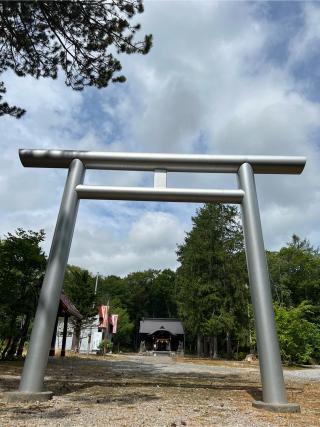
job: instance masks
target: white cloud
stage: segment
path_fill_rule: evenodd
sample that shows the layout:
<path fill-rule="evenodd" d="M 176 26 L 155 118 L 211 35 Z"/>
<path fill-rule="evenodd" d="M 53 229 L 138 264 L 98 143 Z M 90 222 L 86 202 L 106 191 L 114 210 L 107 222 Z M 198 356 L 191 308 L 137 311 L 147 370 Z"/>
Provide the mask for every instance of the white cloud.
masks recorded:
<path fill-rule="evenodd" d="M 84 215 L 80 216 L 77 226 L 70 258 L 70 262 L 101 273 L 110 274 L 124 275 L 130 272 L 152 268 L 159 269 L 177 267 L 175 256 L 171 255 L 175 253 L 177 243 L 182 243 L 184 236 L 183 224 L 173 215 L 165 212 L 146 212 L 141 215 L 133 207 L 134 217 L 127 234 L 123 235 L 120 229 L 124 219 L 123 215 L 113 220 L 119 223 L 111 228 L 109 221 L 98 218 L 94 221 L 87 219 Z"/>
<path fill-rule="evenodd" d="M 169 251 L 175 248 L 177 242 L 180 242 L 183 238 L 183 231 L 181 230 L 181 226 L 176 218 L 171 214 L 163 212 L 146 212 L 133 226 L 129 235 L 129 242 L 131 242 L 135 249 L 143 251 L 152 251 L 156 252 L 160 249 Z"/>
<path fill-rule="evenodd" d="M 302 12 L 303 14 L 304 24 L 297 32 L 295 37 L 291 41 L 289 48 L 289 65 L 294 65 L 300 62 L 307 61 L 315 55 L 318 55 L 319 50 L 318 48 L 320 40 L 320 29 L 319 25 L 320 15 L 320 6 L 315 2 L 305 2 Z"/>

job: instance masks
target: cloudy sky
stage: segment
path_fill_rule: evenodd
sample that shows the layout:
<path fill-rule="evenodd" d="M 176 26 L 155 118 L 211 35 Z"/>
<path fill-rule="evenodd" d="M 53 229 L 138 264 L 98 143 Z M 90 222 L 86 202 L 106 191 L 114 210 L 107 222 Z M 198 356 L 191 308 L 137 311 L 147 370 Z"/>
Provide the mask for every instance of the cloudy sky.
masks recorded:
<path fill-rule="evenodd" d="M 44 228 L 48 235 L 44 247 L 48 253 L 66 176 L 65 170 L 23 168 L 18 157 L 18 148 L 56 148 L 113 151 L 180 153 L 307 155 L 307 167 L 301 176 L 257 176 L 257 185 L 266 249 L 278 249 L 288 241 L 293 233 L 306 237 L 316 246 L 320 245 L 319 217 L 320 213 L 320 164 L 319 160 L 320 108 L 320 4 L 315 2 L 222 2 L 198 1 L 145 1 L 145 13 L 139 17 L 143 33 L 153 33 L 155 45 L 147 56 L 124 56 L 121 60 L 128 83 L 115 85 L 103 90 L 89 89 L 79 93 L 66 88 L 62 74 L 58 81 L 19 78 L 8 72 L 3 77 L 8 88 L 8 100 L 28 110 L 23 119 L 0 118 L 1 146 L 0 171 L 0 236 L 19 227 L 36 230 Z M 69 262 L 96 273 L 125 275 L 130 272 L 150 268 L 176 268 L 176 245 L 182 242 L 186 231 L 191 229 L 191 217 L 199 206 L 192 204 L 92 201 L 81 201 Z M 169 186 L 213 188 L 236 188 L 236 177 L 224 175 L 172 174 L 167 178 Z M 108 185 L 153 185 L 150 173 L 87 171 L 85 182 Z"/>

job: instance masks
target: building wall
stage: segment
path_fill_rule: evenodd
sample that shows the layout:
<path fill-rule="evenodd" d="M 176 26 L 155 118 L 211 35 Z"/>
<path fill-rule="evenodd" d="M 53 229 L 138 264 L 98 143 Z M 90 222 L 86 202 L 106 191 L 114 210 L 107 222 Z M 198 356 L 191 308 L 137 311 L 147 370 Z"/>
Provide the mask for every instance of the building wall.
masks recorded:
<path fill-rule="evenodd" d="M 99 322 L 99 316 L 96 316 L 93 320 L 91 324 L 81 330 L 80 341 L 80 353 L 96 353 L 99 349 L 99 345 L 102 339 L 102 332 L 99 332 L 98 328 Z M 58 323 L 57 331 L 56 344 L 55 349 L 60 351 L 62 347 L 63 329 L 63 319 L 61 318 Z M 68 325 L 66 345 L 66 351 L 70 351 L 72 349 L 73 327 L 70 321 Z M 89 346 L 89 337 L 91 334 L 91 338 L 90 347 Z"/>

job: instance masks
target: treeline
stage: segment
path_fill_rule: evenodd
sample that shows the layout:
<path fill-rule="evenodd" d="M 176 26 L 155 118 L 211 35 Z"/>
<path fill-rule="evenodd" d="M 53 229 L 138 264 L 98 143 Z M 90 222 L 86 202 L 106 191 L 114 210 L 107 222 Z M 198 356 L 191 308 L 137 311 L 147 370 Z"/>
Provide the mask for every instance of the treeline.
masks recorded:
<path fill-rule="evenodd" d="M 177 317 L 177 308 L 175 292 L 175 273 L 169 269 L 161 271 L 155 270 L 149 270 L 142 272 L 134 272 L 123 278 L 112 275 L 106 277 L 99 276 L 97 284 L 97 291 L 95 295 L 95 284 L 96 278 L 87 271 L 74 266 L 69 266 L 65 278 L 64 291 L 84 317 L 81 323 L 75 323 L 75 334 L 79 339 L 81 328 L 85 326 L 92 316 L 98 313 L 94 307 L 101 305 L 109 305 L 111 312 L 119 316 L 117 333 L 113 335 L 114 348 L 124 350 L 135 350 L 139 347 L 138 334 L 140 320 L 145 317 Z M 75 341 L 75 347 L 79 344 Z"/>
<path fill-rule="evenodd" d="M 46 257 L 40 246 L 45 237 L 44 230 L 36 232 L 19 229 L 13 234 L 9 233 L 4 239 L 0 240 L 0 356 L 2 359 L 7 358 L 11 358 L 16 355 L 21 357 L 25 343 L 28 338 L 32 324 L 43 279 L 46 263 Z"/>
<path fill-rule="evenodd" d="M 243 358 L 247 353 L 256 351 L 256 341 L 253 316 L 245 258 L 243 235 L 238 209 L 232 206 L 216 204 L 203 206 L 192 220 L 194 228 L 186 235 L 184 243 L 178 247 L 177 255 L 181 265 L 176 272 L 176 287 L 178 310 L 189 332 L 189 339 L 196 348 L 199 355 L 203 354 L 213 357 L 228 357 Z M 307 363 L 320 358 L 320 254 L 318 249 L 313 248 L 307 240 L 302 240 L 294 234 L 291 241 L 277 252 L 267 252 L 267 254 L 277 327 L 283 361 L 290 362 Z"/>
<path fill-rule="evenodd" d="M 113 339 L 115 349 L 128 350 L 136 349 L 138 345 L 138 333 L 139 323 L 142 318 L 147 316 L 156 317 L 177 317 L 177 307 L 175 295 L 175 273 L 170 270 L 157 271 L 153 270 L 132 273 L 124 278 L 115 276 L 99 277 L 96 295 L 95 290 L 96 277 L 86 270 L 76 266 L 67 266 L 63 290 L 84 317 L 81 323 L 74 321 L 74 349 L 79 345 L 80 332 L 97 313 L 97 306 L 101 304 L 110 306 L 110 311 L 119 315 L 118 330 Z M 0 359 L 7 359 L 20 357 L 29 339 L 46 266 L 46 257 L 40 245 L 45 240 L 45 234 L 43 230 L 37 232 L 18 229 L 14 234 L 8 233 L 0 242 Z"/>
<path fill-rule="evenodd" d="M 99 276 L 96 295 L 95 293 L 96 277 L 88 271 L 75 266 L 68 266 L 64 284 L 64 291 L 84 317 L 82 323 L 75 323 L 75 347 L 82 327 L 96 314 L 96 306 L 100 304 L 109 305 L 112 312 L 119 315 L 118 333 L 114 335 L 114 350 L 137 350 L 139 345 L 138 334 L 140 320 L 145 317 L 158 317 L 181 318 L 186 331 L 186 351 L 201 356 L 243 359 L 245 355 L 256 351 L 256 340 L 245 257 L 243 237 L 239 213 L 235 207 L 221 204 L 208 204 L 199 209 L 192 219 L 193 227 L 186 235 L 183 243 L 177 247 L 177 254 L 180 265 L 176 272 L 166 269 L 130 273 L 126 277 L 110 276 Z M 320 254 L 318 249 L 312 247 L 309 242 L 294 235 L 289 243 L 278 251 L 267 253 L 274 305 L 282 358 L 287 362 L 309 363 L 320 358 Z M 19 356 L 29 336 L 46 263 L 46 259 L 40 245 L 44 238 L 44 232 L 25 231 L 20 229 L 14 235 L 8 234 L 0 243 L 0 349 L 2 358 Z"/>

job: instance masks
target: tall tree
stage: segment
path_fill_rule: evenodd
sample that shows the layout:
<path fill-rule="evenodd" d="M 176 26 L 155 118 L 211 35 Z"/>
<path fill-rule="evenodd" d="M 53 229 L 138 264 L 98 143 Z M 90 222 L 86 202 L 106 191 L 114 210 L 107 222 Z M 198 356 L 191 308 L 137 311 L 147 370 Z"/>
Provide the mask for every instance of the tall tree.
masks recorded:
<path fill-rule="evenodd" d="M 118 314 L 117 331 L 113 336 L 112 340 L 116 350 L 119 351 L 121 347 L 126 349 L 132 347 L 132 335 L 134 331 L 134 323 L 130 319 L 129 315 L 126 309 L 120 305 L 118 301 L 112 302 L 111 300 L 110 305 L 110 313 Z"/>
<path fill-rule="evenodd" d="M 56 79 L 60 68 L 65 72 L 65 84 L 76 90 L 81 90 L 86 86 L 105 87 L 111 82 L 125 82 L 125 76 L 117 74 L 123 69 L 116 54 L 148 53 L 152 44 L 152 35 L 146 35 L 142 41 L 135 41 L 135 33 L 140 29 L 140 25 L 131 23 L 135 15 L 144 12 L 142 0 L 72 1 L 0 1 L 0 73 L 12 68 L 17 76 L 48 77 Z M 0 82 L 0 115 L 9 115 L 19 118 L 26 112 L 23 108 L 12 106 L 2 100 L 3 95 L 6 91 L 4 82 Z"/>
<path fill-rule="evenodd" d="M 243 252 L 243 237 L 236 207 L 220 204 L 208 204 L 198 210 L 196 216 L 192 218 L 193 226 L 192 230 L 187 233 L 184 243 L 177 248 L 178 259 L 181 265 L 177 271 L 178 308 L 188 330 L 194 337 L 198 336 L 198 353 L 201 353 L 200 344 L 204 335 L 208 338 L 211 356 L 218 356 L 218 337 L 224 335 L 227 346 L 227 352 L 231 353 L 231 334 L 235 335 L 241 328 L 246 327 L 248 322 L 247 309 L 248 293 L 245 286 L 246 282 L 246 276 Z"/>
<path fill-rule="evenodd" d="M 153 316 L 150 300 L 150 293 L 152 285 L 156 275 L 156 270 L 146 270 L 148 271 L 130 273 L 129 275 L 124 278 L 125 285 L 130 292 L 130 296 L 126 304 L 126 308 L 131 319 L 134 323 L 134 338 L 133 340 L 134 348 L 137 348 L 138 344 L 138 333 L 140 320 L 145 317 Z"/>
<path fill-rule="evenodd" d="M 154 279 L 151 283 L 150 290 L 150 310 L 149 314 L 153 317 L 164 318 L 175 318 L 177 315 L 176 292 L 175 281 L 175 272 L 169 269 L 164 270 L 156 272 Z"/>
<path fill-rule="evenodd" d="M 64 285 L 63 289 L 66 294 L 79 311 L 83 317 L 82 320 L 79 320 L 71 318 L 74 328 L 73 345 L 73 350 L 77 351 L 79 350 L 81 329 L 87 325 L 90 321 L 97 313 L 95 301 L 94 286 L 95 282 L 93 276 L 88 271 L 75 266 L 68 266 L 65 277 Z"/>
<path fill-rule="evenodd" d="M 128 302 L 130 298 L 130 291 L 127 285 L 127 282 L 122 278 L 114 275 L 110 275 L 105 277 L 100 275 L 98 282 L 97 291 L 97 305 L 106 305 L 111 301 L 117 301 L 122 306 L 126 307 Z"/>
<path fill-rule="evenodd" d="M 306 300 L 311 304 L 320 305 L 320 255 L 318 250 L 312 247 L 306 239 L 302 240 L 297 235 L 293 235 L 290 242 L 278 252 L 268 253 L 268 260 L 274 300 L 280 305 L 288 308 L 297 306 Z"/>
<path fill-rule="evenodd" d="M 141 272 L 134 272 L 123 278 L 111 275 L 106 277 L 100 277 L 99 282 L 97 296 L 97 300 L 99 304 L 111 304 L 111 307 L 115 307 L 125 311 L 124 320 L 128 314 L 129 322 L 135 326 L 127 331 L 130 335 L 126 343 L 123 337 L 119 340 L 127 345 L 129 342 L 136 347 L 140 320 L 145 317 L 176 317 L 177 313 L 175 286 L 175 274 L 171 269 L 166 269 L 162 271 L 149 269 Z M 119 339 L 115 335 L 115 342 Z M 119 317 L 119 326 L 122 320 Z"/>
<path fill-rule="evenodd" d="M 23 347 L 29 331 L 29 326 L 34 316 L 44 273 L 46 264 L 46 259 L 43 251 L 40 245 L 45 238 L 45 234 L 43 230 L 36 232 L 29 230 L 28 232 L 20 228 L 13 234 L 9 233 L 4 239 L 0 241 L 0 292 L 1 296 L 0 309 L 1 320 L 0 325 L 0 336 L 2 347 L 2 357 L 13 356 L 17 351 L 20 356 L 22 353 Z"/>

